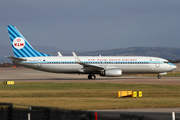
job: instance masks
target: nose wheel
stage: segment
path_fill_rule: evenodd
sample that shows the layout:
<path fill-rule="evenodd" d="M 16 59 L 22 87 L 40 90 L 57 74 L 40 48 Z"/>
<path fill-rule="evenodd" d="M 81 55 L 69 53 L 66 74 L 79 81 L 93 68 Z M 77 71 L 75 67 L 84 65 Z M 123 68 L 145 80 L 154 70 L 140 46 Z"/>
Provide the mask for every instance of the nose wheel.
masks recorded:
<path fill-rule="evenodd" d="M 93 74 L 89 74 L 88 77 L 88 79 L 96 79 L 96 76 Z"/>
<path fill-rule="evenodd" d="M 156 77 L 159 79 L 162 77 L 159 75 Z"/>

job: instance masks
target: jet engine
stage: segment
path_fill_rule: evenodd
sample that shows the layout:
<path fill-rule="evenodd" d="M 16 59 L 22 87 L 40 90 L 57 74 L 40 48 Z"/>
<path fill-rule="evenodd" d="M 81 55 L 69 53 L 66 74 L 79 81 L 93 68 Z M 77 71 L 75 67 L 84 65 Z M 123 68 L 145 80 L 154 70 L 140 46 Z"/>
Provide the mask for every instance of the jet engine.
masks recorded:
<path fill-rule="evenodd" d="M 118 68 L 111 68 L 113 69 L 108 69 L 101 71 L 100 76 L 114 77 L 118 77 L 122 75 L 122 70 Z"/>

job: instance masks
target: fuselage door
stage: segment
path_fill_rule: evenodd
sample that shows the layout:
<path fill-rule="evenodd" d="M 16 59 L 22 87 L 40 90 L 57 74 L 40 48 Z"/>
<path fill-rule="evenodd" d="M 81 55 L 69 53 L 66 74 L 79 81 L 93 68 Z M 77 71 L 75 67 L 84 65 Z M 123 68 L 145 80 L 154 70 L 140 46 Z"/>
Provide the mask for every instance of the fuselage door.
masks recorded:
<path fill-rule="evenodd" d="M 38 59 L 37 67 L 40 68 L 41 68 L 41 59 Z"/>
<path fill-rule="evenodd" d="M 159 68 L 160 67 L 160 63 L 159 59 L 156 59 L 156 63 L 155 64 L 156 68 Z"/>

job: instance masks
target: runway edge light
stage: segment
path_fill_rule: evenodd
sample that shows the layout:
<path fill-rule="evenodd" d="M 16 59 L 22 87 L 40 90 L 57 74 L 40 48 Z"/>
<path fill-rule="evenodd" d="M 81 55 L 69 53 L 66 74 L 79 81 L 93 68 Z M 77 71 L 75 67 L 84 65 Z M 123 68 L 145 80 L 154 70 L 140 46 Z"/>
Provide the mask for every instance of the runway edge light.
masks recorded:
<path fill-rule="evenodd" d="M 3 81 L 4 84 L 9 85 L 13 85 L 14 83 L 14 81 Z"/>

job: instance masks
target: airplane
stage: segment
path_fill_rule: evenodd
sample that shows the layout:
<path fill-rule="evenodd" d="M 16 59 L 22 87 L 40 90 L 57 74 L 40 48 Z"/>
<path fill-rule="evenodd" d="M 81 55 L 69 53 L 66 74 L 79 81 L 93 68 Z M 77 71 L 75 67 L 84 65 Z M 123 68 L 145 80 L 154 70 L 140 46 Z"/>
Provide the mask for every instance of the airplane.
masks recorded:
<path fill-rule="evenodd" d="M 43 53 L 36 51 L 25 38 L 18 30 L 15 26 L 11 25 L 8 25 L 7 28 L 8 30 L 11 43 L 14 54 L 14 56 L 10 56 L 8 57 L 12 59 L 12 62 L 22 66 L 43 71 L 57 73 L 71 73 L 88 74 L 88 79 L 96 79 L 96 74 L 99 74 L 100 76 L 113 77 L 118 77 L 122 76 L 122 74 L 130 73 L 131 74 L 148 74 L 146 73 L 158 74 L 157 77 L 159 80 L 161 77 L 161 75 L 167 74 L 167 72 L 175 70 L 177 68 L 176 66 L 165 59 L 157 57 L 141 56 L 100 56 L 102 55 L 96 56 L 77 56 L 75 52 L 72 52 L 73 56 L 62 56 L 60 52 L 59 51 L 57 56 L 53 56 Z"/>

